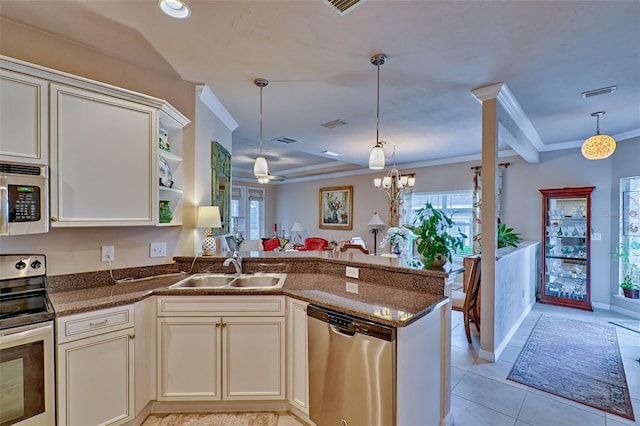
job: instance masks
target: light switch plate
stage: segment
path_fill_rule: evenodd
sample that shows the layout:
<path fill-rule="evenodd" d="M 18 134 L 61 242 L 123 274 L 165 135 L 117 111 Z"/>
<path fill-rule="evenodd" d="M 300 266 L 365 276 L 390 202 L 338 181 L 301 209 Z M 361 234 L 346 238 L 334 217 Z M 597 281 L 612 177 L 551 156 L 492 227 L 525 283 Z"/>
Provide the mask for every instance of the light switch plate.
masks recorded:
<path fill-rule="evenodd" d="M 600 241 L 602 238 L 602 234 L 600 233 L 593 233 L 591 237 L 591 240 L 594 241 Z"/>

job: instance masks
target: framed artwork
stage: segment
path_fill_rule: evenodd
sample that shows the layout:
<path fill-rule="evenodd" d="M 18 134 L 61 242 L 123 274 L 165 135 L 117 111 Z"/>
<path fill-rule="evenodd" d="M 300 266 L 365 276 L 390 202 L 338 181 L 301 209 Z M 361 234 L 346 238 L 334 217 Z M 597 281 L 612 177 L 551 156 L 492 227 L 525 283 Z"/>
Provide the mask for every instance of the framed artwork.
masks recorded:
<path fill-rule="evenodd" d="M 353 186 L 343 186 L 339 187 L 334 187 L 320 188 L 319 193 L 319 229 L 346 230 L 352 230 L 353 226 Z"/>
<path fill-rule="evenodd" d="M 231 187 L 230 183 L 231 173 L 231 155 L 224 147 L 214 140 L 211 144 L 211 165 L 212 171 L 211 198 L 213 206 L 218 206 L 220 210 L 222 226 L 221 228 L 212 228 L 213 236 L 222 235 L 226 234 L 230 232 L 230 223 Z"/>

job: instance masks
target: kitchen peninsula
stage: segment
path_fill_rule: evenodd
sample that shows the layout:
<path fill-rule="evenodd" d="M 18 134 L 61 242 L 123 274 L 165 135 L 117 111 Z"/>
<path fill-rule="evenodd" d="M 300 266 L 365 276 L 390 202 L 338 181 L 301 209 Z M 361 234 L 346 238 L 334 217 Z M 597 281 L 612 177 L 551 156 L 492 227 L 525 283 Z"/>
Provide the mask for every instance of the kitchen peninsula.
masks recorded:
<path fill-rule="evenodd" d="M 73 371 L 72 358 L 64 355 L 71 337 L 64 334 L 83 321 L 102 325 L 91 328 L 91 339 L 124 332 L 129 346 L 136 351 L 119 386 L 128 386 L 129 400 L 114 404 L 112 412 L 95 421 L 99 423 L 117 418 L 116 424 L 140 424 L 150 412 L 190 410 L 245 410 L 266 409 L 292 412 L 303 419 L 309 419 L 306 330 L 306 305 L 312 304 L 395 328 L 395 425 L 450 425 L 450 305 L 445 295 L 455 277 L 463 270 L 457 266 L 435 271 L 413 269 L 406 259 L 328 252 L 242 252 L 243 273 L 286 273 L 284 285 L 279 289 L 229 288 L 169 288 L 188 275 L 180 274 L 114 284 L 107 271 L 50 277 L 51 299 L 56 311 L 58 362 Z M 223 257 L 179 257 L 175 257 L 175 264 L 113 271 L 114 279 L 181 271 L 192 273 L 232 273 L 234 268 L 223 264 Z M 59 379 L 58 400 L 66 406 L 59 424 L 77 423 L 72 419 L 89 419 L 79 403 L 74 402 L 80 395 Z M 251 343 L 242 337 L 269 336 L 273 338 L 250 351 Z M 246 359 L 246 353 L 253 354 L 251 365 L 241 366 L 238 360 Z M 107 378 L 117 376 L 106 365 Z M 238 378 L 247 369 L 253 373 Z"/>

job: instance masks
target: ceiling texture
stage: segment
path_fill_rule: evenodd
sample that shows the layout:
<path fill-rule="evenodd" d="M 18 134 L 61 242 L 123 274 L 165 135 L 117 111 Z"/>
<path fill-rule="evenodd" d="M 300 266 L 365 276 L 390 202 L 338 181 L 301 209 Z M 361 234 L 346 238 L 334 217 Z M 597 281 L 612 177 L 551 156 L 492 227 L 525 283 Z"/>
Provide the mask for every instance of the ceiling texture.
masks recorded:
<path fill-rule="evenodd" d="M 322 0 L 240 1 L 186 0 L 192 15 L 186 20 L 171 19 L 160 12 L 156 0 L 26 1 L 0 0 L 1 17 L 92 47 L 135 63 L 191 81 L 208 85 L 240 126 L 233 133 L 232 165 L 235 179 L 252 181 L 252 164 L 259 151 L 259 88 L 252 83 L 257 76 L 270 81 L 263 91 L 263 149 L 273 175 L 285 176 L 291 182 L 367 172 L 368 155 L 376 140 L 376 102 L 377 68 L 369 62 L 372 54 L 385 53 L 389 61 L 380 67 L 380 139 L 388 142 L 385 147 L 389 163 L 395 146 L 395 161 L 400 169 L 481 158 L 481 105 L 471 92 L 474 88 L 505 82 L 539 137 L 535 147 L 538 152 L 580 147 L 583 140 L 595 133 L 596 122 L 590 113 L 605 110 L 599 128 L 620 142 L 640 135 L 640 1 L 516 1 L 364 1 L 342 16 Z M 581 92 L 616 85 L 615 93 L 583 98 Z M 498 141 L 501 155 L 515 154 L 507 141 Z M 330 129 L 321 124 L 341 119 L 345 124 Z M 289 144 L 273 141 L 283 136 L 295 141 Z M 337 158 L 321 153 L 327 150 L 340 154 Z"/>

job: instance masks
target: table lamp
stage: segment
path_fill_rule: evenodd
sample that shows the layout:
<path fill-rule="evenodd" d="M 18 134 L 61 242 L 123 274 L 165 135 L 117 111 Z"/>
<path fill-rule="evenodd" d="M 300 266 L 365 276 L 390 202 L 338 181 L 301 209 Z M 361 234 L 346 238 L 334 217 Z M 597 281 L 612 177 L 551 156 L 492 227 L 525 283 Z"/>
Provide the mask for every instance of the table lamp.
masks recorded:
<path fill-rule="evenodd" d="M 206 228 L 205 237 L 202 242 L 202 252 L 203 256 L 212 256 L 216 250 L 216 241 L 213 235 L 212 228 L 222 228 L 220 210 L 218 206 L 199 206 L 197 212 L 196 228 Z"/>
<path fill-rule="evenodd" d="M 385 226 L 385 222 L 381 219 L 377 213 L 378 212 L 375 212 L 367 224 L 373 229 L 369 230 L 374 234 L 374 255 L 377 254 L 377 233 Z"/>
<path fill-rule="evenodd" d="M 296 233 L 294 237 L 294 244 L 299 245 L 297 244 L 301 244 L 301 237 L 302 239 L 300 232 L 304 230 L 303 226 L 298 222 L 294 222 L 293 226 L 291 228 L 291 232 L 295 232 Z"/>

